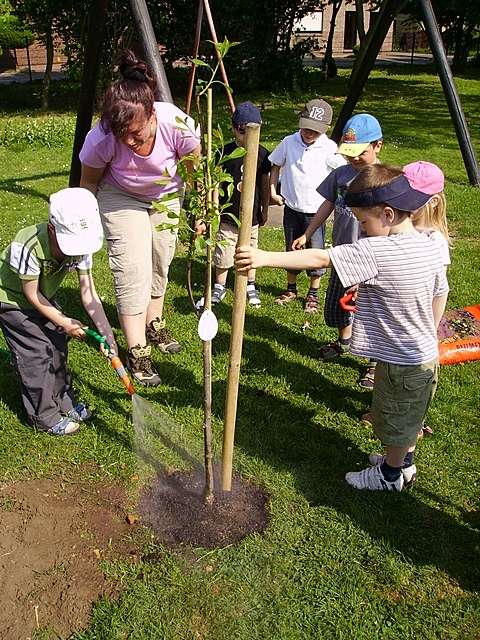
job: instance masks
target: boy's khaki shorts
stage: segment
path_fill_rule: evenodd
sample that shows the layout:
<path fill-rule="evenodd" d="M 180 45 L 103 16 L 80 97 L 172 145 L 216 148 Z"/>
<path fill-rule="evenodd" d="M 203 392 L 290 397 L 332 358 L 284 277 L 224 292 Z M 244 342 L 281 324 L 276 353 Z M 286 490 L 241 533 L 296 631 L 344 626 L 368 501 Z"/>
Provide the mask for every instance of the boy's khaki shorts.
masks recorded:
<path fill-rule="evenodd" d="M 104 183 L 98 191 L 97 197 L 108 250 L 110 267 L 113 274 L 118 313 L 129 315 L 135 315 L 145 311 L 152 297 L 164 296 L 168 280 L 168 271 L 175 252 L 177 230 L 156 231 L 155 226 L 163 222 L 176 223 L 176 219 L 169 219 L 165 213 L 158 213 L 151 206 L 151 202 L 144 201 L 110 185 Z M 178 213 L 181 207 L 181 202 L 178 198 L 168 202 L 169 208 Z"/>
<path fill-rule="evenodd" d="M 395 365 L 378 361 L 376 368 L 371 413 L 375 434 L 385 446 L 407 447 L 414 446 L 428 409 L 436 390 L 438 379 L 438 361 L 436 360 L 423 364 L 410 366 Z"/>
<path fill-rule="evenodd" d="M 222 221 L 216 236 L 217 241 L 225 241 L 225 245 L 216 245 L 213 261 L 216 267 L 224 269 L 230 269 L 234 264 L 234 255 L 236 246 L 238 239 L 239 230 L 236 225 L 228 223 Z M 258 246 L 259 225 L 253 225 L 251 230 L 250 245 L 255 248 Z"/>

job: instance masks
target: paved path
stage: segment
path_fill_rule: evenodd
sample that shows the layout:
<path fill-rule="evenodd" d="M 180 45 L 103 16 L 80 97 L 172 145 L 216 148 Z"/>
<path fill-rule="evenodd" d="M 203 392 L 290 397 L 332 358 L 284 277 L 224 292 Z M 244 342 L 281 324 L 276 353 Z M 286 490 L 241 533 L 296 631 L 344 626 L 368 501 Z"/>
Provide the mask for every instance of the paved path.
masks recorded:
<path fill-rule="evenodd" d="M 411 65 L 411 53 L 407 52 L 381 52 L 375 62 L 375 66 L 384 67 L 394 64 Z M 0 72 L 0 84 L 9 84 L 17 82 L 22 83 L 26 83 L 30 81 L 28 70 L 23 69 L 19 70 L 8 70 Z M 342 53 L 333 55 L 338 68 L 348 68 L 352 67 L 355 60 L 355 55 L 348 53 Z M 414 65 L 424 65 L 433 63 L 433 58 L 431 54 L 414 54 Z M 304 58 L 304 65 L 307 67 L 317 67 L 321 66 L 323 58 L 323 54 L 310 58 Z M 57 80 L 66 76 L 61 70 L 61 65 L 55 65 L 52 74 L 52 80 Z M 39 80 L 43 78 L 43 71 L 36 69 L 31 71 L 33 80 Z M 451 55 L 449 59 L 451 62 Z"/>

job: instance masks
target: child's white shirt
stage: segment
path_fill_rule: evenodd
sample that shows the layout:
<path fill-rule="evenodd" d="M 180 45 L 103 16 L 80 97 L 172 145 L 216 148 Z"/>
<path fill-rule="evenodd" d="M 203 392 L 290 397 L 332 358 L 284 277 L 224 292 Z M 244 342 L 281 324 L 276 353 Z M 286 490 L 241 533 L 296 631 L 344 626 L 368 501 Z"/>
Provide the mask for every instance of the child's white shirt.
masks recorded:
<path fill-rule="evenodd" d="M 448 267 L 451 263 L 449 245 L 447 240 L 443 234 L 438 230 L 434 229 L 418 228 L 417 230 L 426 235 L 436 244 L 439 250 L 444 266 Z"/>
<path fill-rule="evenodd" d="M 303 142 L 300 131 L 285 137 L 269 156 L 269 160 L 273 164 L 281 167 L 281 194 L 287 206 L 294 210 L 305 213 L 315 213 L 325 199 L 317 191 L 318 186 L 332 170 L 346 163 L 345 159 L 337 153 L 337 145 L 324 134 L 320 135 L 318 139 L 309 146 Z"/>

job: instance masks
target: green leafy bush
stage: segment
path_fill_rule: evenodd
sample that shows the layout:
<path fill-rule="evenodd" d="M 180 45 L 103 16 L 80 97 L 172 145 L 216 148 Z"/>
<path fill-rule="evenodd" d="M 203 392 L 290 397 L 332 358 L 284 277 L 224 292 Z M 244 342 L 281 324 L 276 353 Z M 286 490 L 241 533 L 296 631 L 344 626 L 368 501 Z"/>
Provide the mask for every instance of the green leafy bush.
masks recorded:
<path fill-rule="evenodd" d="M 9 147 L 17 145 L 22 146 L 34 146 L 59 147 L 72 143 L 75 129 L 75 116 L 61 116 L 31 117 L 27 116 L 25 117 L 19 117 L 3 118 L 0 122 L 0 146 Z"/>
<path fill-rule="evenodd" d="M 24 47 L 26 44 L 31 45 L 34 39 L 33 34 L 23 25 L 21 23 L 17 17 L 12 15 L 0 15 L 0 51 L 3 49 L 10 49 Z"/>

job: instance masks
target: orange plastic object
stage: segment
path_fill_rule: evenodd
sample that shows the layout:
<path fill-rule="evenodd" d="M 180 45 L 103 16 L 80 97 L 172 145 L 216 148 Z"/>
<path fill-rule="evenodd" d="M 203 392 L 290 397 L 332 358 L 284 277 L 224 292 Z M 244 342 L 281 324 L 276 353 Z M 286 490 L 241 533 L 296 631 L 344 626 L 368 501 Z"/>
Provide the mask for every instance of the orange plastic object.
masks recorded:
<path fill-rule="evenodd" d="M 471 361 L 480 359 L 480 338 L 472 338 L 451 342 L 439 343 L 439 361 L 441 365 L 448 365 Z"/>
<path fill-rule="evenodd" d="M 136 392 L 121 360 L 117 356 L 111 357 L 112 366 L 120 379 L 126 390 L 131 396 Z"/>
<path fill-rule="evenodd" d="M 480 305 L 473 305 L 475 306 L 465 307 L 464 309 L 477 319 L 480 320 Z"/>

